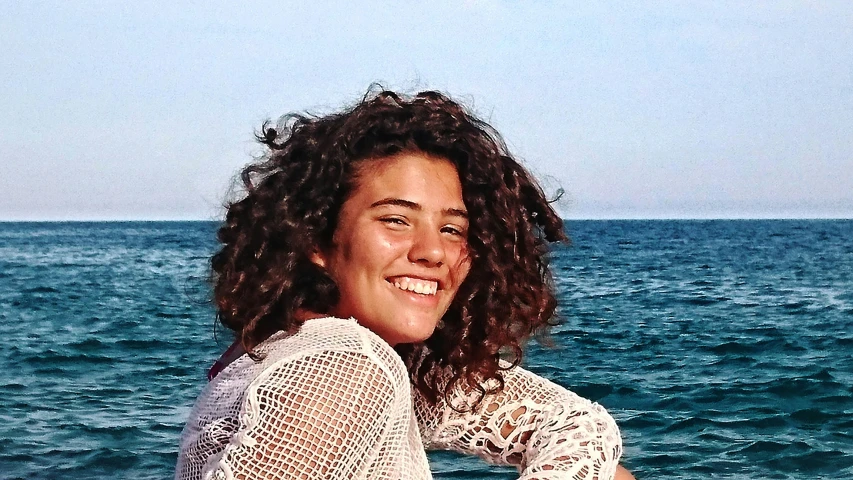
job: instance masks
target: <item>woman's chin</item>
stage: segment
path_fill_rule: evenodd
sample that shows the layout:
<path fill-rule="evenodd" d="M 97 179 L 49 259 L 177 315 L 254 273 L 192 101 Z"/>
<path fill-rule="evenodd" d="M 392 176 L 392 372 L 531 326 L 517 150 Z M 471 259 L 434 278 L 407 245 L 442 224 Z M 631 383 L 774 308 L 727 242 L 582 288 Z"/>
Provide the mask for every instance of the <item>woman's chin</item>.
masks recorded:
<path fill-rule="evenodd" d="M 371 328 L 367 325 L 364 325 L 378 335 L 390 345 L 395 346 L 399 344 L 404 344 L 419 343 L 424 341 L 430 337 L 435 332 L 437 321 L 423 323 L 409 324 L 409 328 L 399 330 L 381 331 L 377 331 Z"/>

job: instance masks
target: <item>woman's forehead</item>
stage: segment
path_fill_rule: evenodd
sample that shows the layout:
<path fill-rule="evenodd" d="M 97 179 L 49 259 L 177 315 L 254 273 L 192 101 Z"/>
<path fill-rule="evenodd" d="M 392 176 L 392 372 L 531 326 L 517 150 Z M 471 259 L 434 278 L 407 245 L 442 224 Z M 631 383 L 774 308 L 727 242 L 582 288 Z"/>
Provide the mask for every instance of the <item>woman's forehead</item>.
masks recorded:
<path fill-rule="evenodd" d="M 449 160 L 439 157 L 426 155 L 419 153 L 404 153 L 388 157 L 376 158 L 363 161 L 355 180 L 354 188 L 349 197 L 351 199 L 357 196 L 361 201 L 371 203 L 386 199 L 407 201 L 425 205 L 442 204 L 441 209 L 464 209 L 461 184 L 456 168 Z"/>

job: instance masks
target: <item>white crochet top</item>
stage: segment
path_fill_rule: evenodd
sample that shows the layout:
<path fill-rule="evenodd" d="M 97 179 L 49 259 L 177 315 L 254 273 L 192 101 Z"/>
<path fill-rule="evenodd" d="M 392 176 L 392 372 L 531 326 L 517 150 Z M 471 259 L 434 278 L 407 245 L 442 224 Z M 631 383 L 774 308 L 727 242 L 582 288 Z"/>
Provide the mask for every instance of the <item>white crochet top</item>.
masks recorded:
<path fill-rule="evenodd" d="M 501 393 L 488 395 L 473 412 L 460 413 L 443 403 L 431 406 L 410 384 L 405 364 L 386 342 L 351 319 L 327 318 L 308 320 L 294 336 L 278 332 L 256 348 L 264 357 L 258 363 L 244 354 L 222 370 L 201 392 L 183 432 L 175 478 L 181 480 L 212 479 L 432 479 L 424 448 L 453 450 L 477 455 L 493 463 L 517 465 L 521 479 L 611 480 L 621 453 L 621 436 L 611 416 L 600 406 L 519 367 L 503 373 L 506 385 Z M 470 399 L 460 389 L 452 401 L 464 406 Z"/>

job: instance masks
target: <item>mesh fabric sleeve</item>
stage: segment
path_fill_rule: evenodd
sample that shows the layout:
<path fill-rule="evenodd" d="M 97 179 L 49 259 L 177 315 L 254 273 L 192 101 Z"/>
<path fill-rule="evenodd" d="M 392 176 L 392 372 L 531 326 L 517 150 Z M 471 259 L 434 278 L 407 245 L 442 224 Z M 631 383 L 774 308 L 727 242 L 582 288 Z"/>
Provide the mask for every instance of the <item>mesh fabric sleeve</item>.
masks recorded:
<path fill-rule="evenodd" d="M 400 437 L 405 429 L 393 411 L 402 407 L 400 400 L 409 398 L 409 392 L 401 392 L 400 383 L 395 379 L 405 372 L 390 372 L 388 364 L 364 352 L 336 351 L 323 351 L 291 360 L 279 362 L 259 376 L 252 384 L 239 420 L 239 427 L 217 463 L 213 478 L 248 479 L 388 478 L 402 447 Z"/>
<path fill-rule="evenodd" d="M 458 389 L 450 401 L 458 408 L 469 408 L 467 412 L 457 412 L 443 401 L 435 406 L 429 405 L 421 395 L 415 395 L 416 410 L 426 448 L 452 450 L 463 453 L 477 455 L 492 463 L 517 466 L 522 480 L 606 480 L 613 478 L 622 450 L 621 437 L 615 421 L 601 406 L 522 368 L 514 368 L 504 372 L 505 386 L 501 392 L 487 395 L 473 410 L 466 406 L 474 398 Z"/>

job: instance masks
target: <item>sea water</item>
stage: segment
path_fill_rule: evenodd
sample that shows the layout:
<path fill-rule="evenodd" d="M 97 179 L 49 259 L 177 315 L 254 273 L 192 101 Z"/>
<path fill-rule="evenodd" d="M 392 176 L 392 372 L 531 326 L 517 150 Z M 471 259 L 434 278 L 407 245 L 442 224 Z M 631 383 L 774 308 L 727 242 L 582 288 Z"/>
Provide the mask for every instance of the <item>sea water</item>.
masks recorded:
<path fill-rule="evenodd" d="M 606 406 L 621 427 L 625 448 L 623 462 L 638 478 L 776 478 L 780 479 L 853 478 L 853 220 L 714 221 L 571 221 L 566 224 L 574 243 L 555 248 L 551 260 L 563 323 L 551 331 L 552 347 L 529 344 L 526 367 Z M 0 223 L 0 478 L 161 479 L 173 476 L 178 438 L 192 402 L 206 381 L 205 371 L 231 340 L 227 332 L 217 329 L 209 300 L 208 259 L 215 248 L 216 224 L 209 222 L 121 223 Z M 496 467 L 454 453 L 429 454 L 436 479 L 509 479 L 517 476 L 512 468 Z"/>

